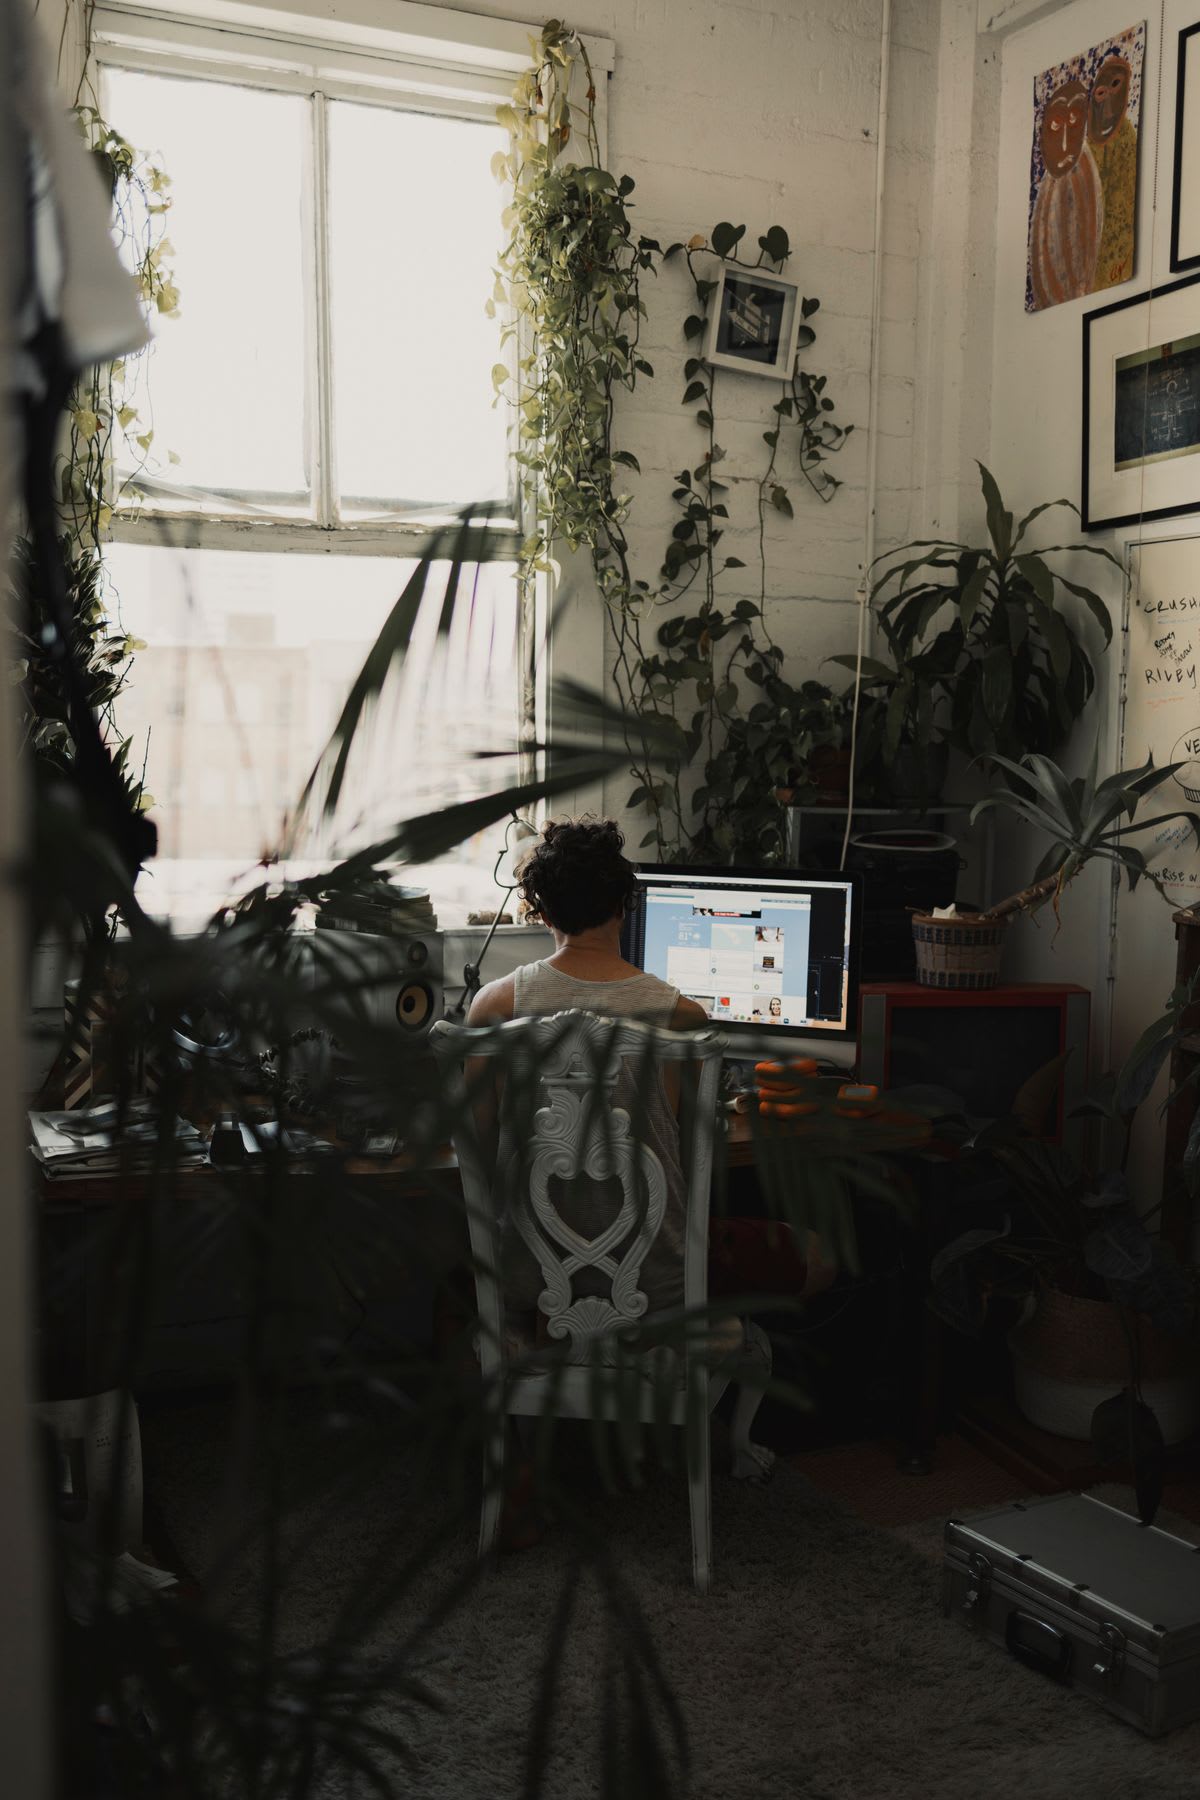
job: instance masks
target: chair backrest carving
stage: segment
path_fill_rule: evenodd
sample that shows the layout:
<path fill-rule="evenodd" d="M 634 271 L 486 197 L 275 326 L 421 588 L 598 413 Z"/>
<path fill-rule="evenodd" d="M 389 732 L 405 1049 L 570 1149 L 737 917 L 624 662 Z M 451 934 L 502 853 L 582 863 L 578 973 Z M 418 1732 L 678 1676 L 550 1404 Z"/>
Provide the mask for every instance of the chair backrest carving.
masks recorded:
<path fill-rule="evenodd" d="M 627 1067 L 640 1097 L 665 1061 L 698 1067 L 698 1080 L 683 1109 L 684 1164 L 688 1179 L 684 1292 L 686 1304 L 704 1298 L 708 1202 L 716 1094 L 723 1043 L 715 1033 L 681 1034 L 571 1011 L 473 1032 L 442 1025 L 434 1027 L 434 1047 L 457 1066 L 463 1056 L 500 1058 L 506 1082 L 499 1155 L 494 1170 L 485 1167 L 465 1100 L 454 1135 L 472 1230 L 482 1324 L 502 1328 L 503 1301 L 496 1278 L 500 1262 L 495 1223 L 503 1210 L 540 1269 L 544 1285 L 538 1303 L 551 1338 L 565 1343 L 568 1362 L 616 1361 L 615 1330 L 645 1316 L 649 1300 L 640 1283 L 644 1262 L 662 1226 L 668 1202 L 668 1183 L 661 1159 L 640 1134 L 638 1112 L 615 1102 L 620 1069 Z M 583 1235 L 562 1215 L 553 1184 L 569 1185 L 580 1178 L 620 1184 L 615 1214 L 592 1236 Z M 589 1270 L 601 1293 L 576 1293 L 576 1277 Z"/>

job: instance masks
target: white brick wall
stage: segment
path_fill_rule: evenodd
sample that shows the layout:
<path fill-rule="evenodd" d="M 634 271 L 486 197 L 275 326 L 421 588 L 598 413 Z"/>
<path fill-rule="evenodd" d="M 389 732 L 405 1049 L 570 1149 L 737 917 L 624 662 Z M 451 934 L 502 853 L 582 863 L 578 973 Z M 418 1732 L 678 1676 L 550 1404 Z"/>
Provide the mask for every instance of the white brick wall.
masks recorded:
<path fill-rule="evenodd" d="M 854 648 L 854 604 L 865 535 L 866 437 L 881 0 L 611 0 L 567 16 L 571 24 L 613 37 L 617 63 L 609 88 L 609 165 L 635 179 L 636 224 L 665 244 L 727 220 L 746 224 L 749 241 L 775 222 L 788 231 L 794 251 L 787 272 L 821 304 L 808 367 L 827 373 L 838 419 L 857 428 L 834 468 L 846 485 L 828 507 L 809 494 L 791 458 L 779 468 L 797 511 L 792 523 L 772 515 L 767 527 L 770 624 L 788 656 L 786 672 L 794 680 L 837 673 L 820 667 L 828 653 Z M 930 184 L 940 7 L 925 0 L 898 0 L 893 9 L 889 183 L 883 311 L 879 547 L 908 536 L 913 510 L 918 271 Z M 642 342 L 657 374 L 619 406 L 616 436 L 643 464 L 630 531 L 639 575 L 654 582 L 674 514 L 669 503 L 668 476 L 700 461 L 705 436 L 680 407 L 683 361 L 694 352 L 679 330 L 695 299 L 682 266 L 669 266 L 644 292 L 650 313 Z M 718 440 L 730 453 L 721 473 L 732 481 L 727 549 L 751 565 L 724 578 L 722 599 L 758 594 L 753 481 L 767 454 L 760 435 L 772 422 L 773 384 L 730 372 L 717 383 Z M 471 0 L 471 10 L 505 14 L 497 0 Z M 621 782 L 604 797 L 616 809 L 627 790 Z"/>

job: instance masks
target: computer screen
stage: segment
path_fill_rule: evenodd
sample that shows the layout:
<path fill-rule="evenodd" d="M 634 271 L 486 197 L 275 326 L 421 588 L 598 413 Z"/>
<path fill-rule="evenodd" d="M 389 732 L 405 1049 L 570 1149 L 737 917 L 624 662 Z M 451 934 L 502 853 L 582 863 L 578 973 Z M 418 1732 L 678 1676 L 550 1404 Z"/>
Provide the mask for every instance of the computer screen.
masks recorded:
<path fill-rule="evenodd" d="M 857 1037 L 859 896 L 854 876 L 644 864 L 636 870 L 642 900 L 628 920 L 625 954 L 631 962 L 670 983 L 702 1006 L 717 1025 L 735 1027 L 737 1038 L 749 1046 L 762 1040 L 763 1054 L 770 1054 L 767 1039 L 794 1044 L 794 1053 L 802 1053 L 800 1039 L 842 1044 Z"/>

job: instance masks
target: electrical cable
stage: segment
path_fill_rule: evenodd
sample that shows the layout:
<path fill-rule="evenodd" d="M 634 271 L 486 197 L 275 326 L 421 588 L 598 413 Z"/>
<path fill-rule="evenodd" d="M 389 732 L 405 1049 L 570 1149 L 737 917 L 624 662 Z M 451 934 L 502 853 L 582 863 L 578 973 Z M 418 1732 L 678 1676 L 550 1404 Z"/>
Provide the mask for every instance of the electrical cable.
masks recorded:
<path fill-rule="evenodd" d="M 869 395 L 863 564 L 856 596 L 859 613 L 851 723 L 849 780 L 846 805 L 846 819 L 838 870 L 845 868 L 853 824 L 856 783 L 856 762 L 862 674 L 871 573 L 874 564 L 877 463 L 880 334 L 881 330 L 883 227 L 891 34 L 891 0 L 883 0 L 880 33 L 880 74 L 877 113 L 876 169 L 874 215 L 872 303 L 870 336 Z"/>
<path fill-rule="evenodd" d="M 858 623 L 855 664 L 854 689 L 851 718 L 849 783 L 847 793 L 846 821 L 838 869 L 844 871 L 852 830 L 854 810 L 856 759 L 861 690 L 861 681 L 868 602 L 866 584 L 861 584 L 856 595 L 858 606 Z"/>
<path fill-rule="evenodd" d="M 514 827 L 521 828 L 524 836 L 536 835 L 526 821 L 521 819 L 514 810 L 505 828 L 504 841 L 495 861 L 492 878 L 495 885 L 502 890 L 503 898 L 493 916 L 487 935 L 476 959 L 463 967 L 463 992 L 450 1015 L 459 1019 L 463 1017 L 481 986 L 480 973 L 485 956 L 503 916 L 507 902 L 519 884 L 515 879 L 510 885 L 499 880 L 500 867 L 505 857 L 511 853 L 510 833 Z"/>

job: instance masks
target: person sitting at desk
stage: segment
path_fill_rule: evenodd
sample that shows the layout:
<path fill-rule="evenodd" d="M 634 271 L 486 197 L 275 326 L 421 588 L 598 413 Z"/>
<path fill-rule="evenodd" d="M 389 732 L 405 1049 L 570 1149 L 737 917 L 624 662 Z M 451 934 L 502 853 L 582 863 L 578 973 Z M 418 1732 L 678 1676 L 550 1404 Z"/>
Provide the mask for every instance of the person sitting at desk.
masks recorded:
<path fill-rule="evenodd" d="M 528 914 L 542 921 L 554 935 L 555 953 L 484 985 L 471 1004 L 467 1024 L 474 1027 L 575 1009 L 681 1030 L 710 1028 L 705 1009 L 671 985 L 625 961 L 620 952 L 621 923 L 639 894 L 633 868 L 623 855 L 624 838 L 615 821 L 584 817 L 547 823 L 518 870 L 519 887 Z M 652 1311 L 683 1305 L 686 1181 L 682 1169 L 678 1128 L 678 1069 L 659 1066 L 650 1092 L 637 1092 L 626 1068 L 618 1076 L 614 1099 L 638 1120 L 638 1132 L 659 1156 L 667 1186 L 667 1212 L 640 1274 Z M 836 1273 L 811 1232 L 806 1256 L 789 1226 L 774 1220 L 720 1218 L 709 1222 L 709 1296 L 764 1291 L 808 1296 L 829 1286 Z M 525 1548 L 540 1538 L 531 1464 L 523 1459 L 506 1497 L 500 1544 L 507 1549 Z M 506 1296 L 512 1305 L 534 1315 L 543 1281 L 535 1260 L 523 1244 L 512 1240 L 502 1250 Z M 575 1194 L 568 1221 L 585 1235 L 594 1235 L 611 1216 L 611 1203 Z M 483 1134 L 494 1142 L 495 1111 L 479 1119 Z"/>
<path fill-rule="evenodd" d="M 578 1008 L 610 1017 L 639 1019 L 656 1026 L 682 1030 L 711 1028 L 704 1009 L 673 986 L 625 961 L 620 952 L 621 927 L 639 892 L 633 868 L 623 855 L 624 838 L 615 821 L 583 817 L 547 823 L 518 870 L 519 887 L 527 912 L 544 923 L 555 938 L 555 953 L 485 985 L 474 999 L 466 1022 L 475 1027 Z M 770 1219 L 720 1219 L 710 1222 L 709 1296 L 762 1291 L 808 1297 L 829 1287 L 837 1272 L 812 1232 L 805 1251 L 789 1225 Z M 685 1184 L 679 1150 L 677 1070 L 659 1069 L 656 1090 L 635 1096 L 628 1073 L 618 1078 L 616 1101 L 634 1113 L 663 1166 L 667 1184 L 667 1215 L 641 1273 L 652 1310 L 682 1305 Z M 512 1299 L 534 1307 L 543 1282 L 528 1251 Z"/>

